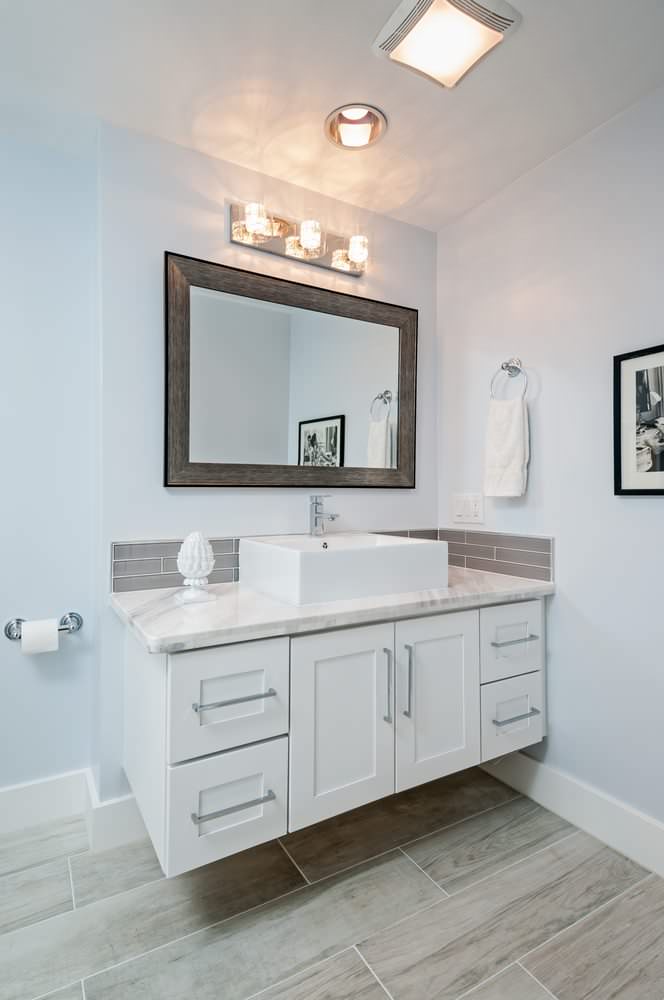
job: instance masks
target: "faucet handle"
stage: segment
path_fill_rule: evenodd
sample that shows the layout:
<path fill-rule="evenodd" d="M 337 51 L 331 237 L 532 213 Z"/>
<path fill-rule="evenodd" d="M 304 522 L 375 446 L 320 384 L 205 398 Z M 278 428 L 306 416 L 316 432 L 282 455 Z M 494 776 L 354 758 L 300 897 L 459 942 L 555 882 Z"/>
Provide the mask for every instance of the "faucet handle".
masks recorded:
<path fill-rule="evenodd" d="M 310 495 L 310 503 L 317 503 L 323 501 L 323 500 L 331 497 L 331 494 L 318 494 L 314 495 Z"/>

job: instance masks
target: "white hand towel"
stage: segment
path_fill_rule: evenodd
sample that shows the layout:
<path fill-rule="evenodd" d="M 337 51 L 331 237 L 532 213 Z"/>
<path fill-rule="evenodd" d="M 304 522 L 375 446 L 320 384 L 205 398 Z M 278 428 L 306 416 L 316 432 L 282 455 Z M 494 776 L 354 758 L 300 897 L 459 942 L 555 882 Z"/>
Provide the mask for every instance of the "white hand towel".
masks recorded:
<path fill-rule="evenodd" d="M 527 469 L 530 453 L 527 403 L 522 399 L 501 400 L 491 399 L 489 410 L 486 439 L 485 474 L 484 495 L 491 497 L 518 497 L 525 494 L 527 483 Z"/>
<path fill-rule="evenodd" d="M 385 468 L 389 467 L 389 457 L 388 453 L 389 435 L 389 428 L 388 415 L 378 420 L 370 418 L 369 422 L 368 439 L 368 451 L 367 468 Z"/>

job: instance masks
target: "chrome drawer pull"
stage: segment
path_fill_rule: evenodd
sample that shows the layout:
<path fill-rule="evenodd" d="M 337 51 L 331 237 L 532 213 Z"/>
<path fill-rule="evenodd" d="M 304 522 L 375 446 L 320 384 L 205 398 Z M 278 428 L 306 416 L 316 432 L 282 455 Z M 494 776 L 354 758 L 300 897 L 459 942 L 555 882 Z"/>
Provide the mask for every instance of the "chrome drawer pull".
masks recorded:
<path fill-rule="evenodd" d="M 537 716 L 541 714 L 540 709 L 532 708 L 529 712 L 512 717 L 508 719 L 499 721 L 500 720 L 493 719 L 492 721 L 495 726 L 499 728 L 506 726 L 510 724 L 528 719 Z"/>
<path fill-rule="evenodd" d="M 393 720 L 391 711 L 392 699 L 392 685 L 393 663 L 393 654 L 390 648 L 384 647 L 383 652 L 385 653 L 387 661 L 387 702 L 386 713 L 383 717 L 384 721 L 389 724 L 392 724 Z"/>
<path fill-rule="evenodd" d="M 233 806 L 202 815 L 195 813 L 190 814 L 192 821 L 195 825 L 199 825 L 211 820 L 218 818 L 251 808 L 276 799 L 276 795 L 272 790 L 268 790 L 264 796 Z"/>
<path fill-rule="evenodd" d="M 408 654 L 407 696 L 407 708 L 403 710 L 403 715 L 408 718 L 412 717 L 413 680 L 414 652 L 413 646 L 409 644 L 404 644 Z"/>
<path fill-rule="evenodd" d="M 492 641 L 491 646 L 498 649 L 525 643 L 532 641 L 538 640 L 540 637 L 534 634 L 530 634 L 524 637 L 500 642 L 498 641 Z"/>
<path fill-rule="evenodd" d="M 276 689 L 268 688 L 265 692 L 206 704 L 192 703 L 192 710 L 197 713 L 210 710 L 273 697 L 277 695 Z"/>

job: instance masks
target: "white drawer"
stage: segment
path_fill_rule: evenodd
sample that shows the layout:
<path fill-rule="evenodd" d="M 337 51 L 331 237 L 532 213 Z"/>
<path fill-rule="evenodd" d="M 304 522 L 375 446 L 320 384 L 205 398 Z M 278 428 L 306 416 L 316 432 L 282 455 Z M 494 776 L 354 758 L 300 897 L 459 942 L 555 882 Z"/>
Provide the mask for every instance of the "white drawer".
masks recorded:
<path fill-rule="evenodd" d="M 488 684 L 481 687 L 481 733 L 483 762 L 539 742 L 545 734 L 545 713 L 543 675 L 542 671 Z"/>
<path fill-rule="evenodd" d="M 541 669 L 544 665 L 543 610 L 541 601 L 531 601 L 480 609 L 480 620 L 481 684 Z"/>
<path fill-rule="evenodd" d="M 231 855 L 283 835 L 287 832 L 287 791 L 288 737 L 278 739 L 167 768 L 166 855 L 164 869 L 167 876 L 173 876 Z"/>
<path fill-rule="evenodd" d="M 286 637 L 192 651 L 169 656 L 169 681 L 167 761 L 173 763 L 266 739 L 288 732 L 289 704 L 289 641 Z"/>

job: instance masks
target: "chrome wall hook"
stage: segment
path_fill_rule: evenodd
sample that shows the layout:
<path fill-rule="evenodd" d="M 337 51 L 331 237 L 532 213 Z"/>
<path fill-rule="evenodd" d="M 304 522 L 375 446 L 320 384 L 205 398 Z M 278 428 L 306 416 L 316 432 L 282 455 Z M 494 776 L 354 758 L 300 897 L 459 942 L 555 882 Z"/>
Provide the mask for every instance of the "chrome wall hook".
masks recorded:
<path fill-rule="evenodd" d="M 78 612 L 72 611 L 62 616 L 59 621 L 58 631 L 72 634 L 80 630 L 84 623 L 83 617 Z M 22 625 L 27 620 L 20 618 L 16 618 L 7 622 L 4 627 L 4 636 L 11 641 L 20 641 L 22 634 Z"/>

